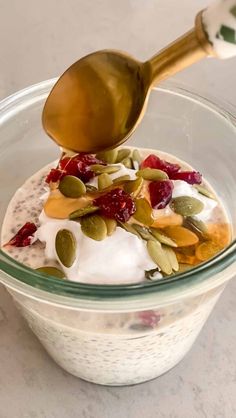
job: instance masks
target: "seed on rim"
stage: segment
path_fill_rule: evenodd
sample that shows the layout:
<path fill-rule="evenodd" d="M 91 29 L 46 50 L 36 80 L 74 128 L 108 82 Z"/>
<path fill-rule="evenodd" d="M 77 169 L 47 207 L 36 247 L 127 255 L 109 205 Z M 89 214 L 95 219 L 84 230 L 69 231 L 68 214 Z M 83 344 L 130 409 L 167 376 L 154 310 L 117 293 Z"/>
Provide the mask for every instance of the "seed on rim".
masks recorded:
<path fill-rule="evenodd" d="M 211 199 L 217 200 L 216 199 L 216 198 L 214 194 L 210 191 L 201 185 L 196 185 L 194 186 L 196 190 L 197 189 L 199 193 Z"/>
<path fill-rule="evenodd" d="M 163 171 L 158 169 L 146 168 L 145 168 L 136 172 L 137 177 L 141 177 L 146 180 L 153 181 L 157 181 L 164 180 L 168 179 L 168 175 Z"/>
<path fill-rule="evenodd" d="M 106 225 L 107 229 L 107 235 L 110 236 L 111 236 L 116 229 L 117 225 L 117 223 L 115 219 L 114 219 L 103 217 L 103 219 Z"/>
<path fill-rule="evenodd" d="M 99 191 L 103 190 L 107 188 L 113 184 L 111 177 L 107 173 L 103 173 L 98 176 L 98 187 Z"/>
<path fill-rule="evenodd" d="M 72 232 L 66 229 L 63 229 L 58 231 L 56 236 L 55 243 L 56 252 L 59 259 L 64 266 L 68 268 L 71 267 L 75 260 L 76 254 L 76 241 L 74 236 Z"/>
<path fill-rule="evenodd" d="M 71 175 L 68 175 L 63 177 L 59 184 L 59 189 L 62 194 L 67 197 L 72 198 L 78 198 L 82 196 L 82 195 L 86 193 L 86 188 L 84 184 L 80 179 L 76 177 Z"/>
<path fill-rule="evenodd" d="M 113 180 L 113 184 L 117 184 L 125 182 L 130 181 L 130 176 L 128 175 L 122 175 L 124 176 L 117 177 L 117 178 Z"/>
<path fill-rule="evenodd" d="M 128 158 L 130 156 L 131 152 L 131 150 L 129 149 L 121 148 L 123 149 L 119 149 L 118 152 L 116 160 L 116 163 L 119 163 L 126 158 Z"/>
<path fill-rule="evenodd" d="M 199 239 L 197 235 L 188 229 L 184 227 L 180 226 L 169 226 L 164 228 L 164 233 L 170 238 L 177 244 L 177 247 L 182 247 L 194 245 L 198 243 Z"/>
<path fill-rule="evenodd" d="M 142 177 L 138 177 L 136 180 L 132 180 L 124 184 L 124 190 L 126 193 L 133 194 L 136 198 L 140 192 L 142 188 L 143 184 L 143 179 Z"/>
<path fill-rule="evenodd" d="M 167 245 L 171 247 L 177 247 L 177 245 L 175 241 L 174 241 L 166 235 L 160 230 L 156 228 L 151 227 L 150 230 L 152 235 L 161 243 Z"/>
<path fill-rule="evenodd" d="M 90 168 L 96 175 L 105 173 L 110 174 L 117 172 L 120 170 L 120 166 L 114 165 L 106 166 L 98 164 L 93 164 L 95 165 L 91 165 Z"/>
<path fill-rule="evenodd" d="M 55 267 L 51 266 L 43 266 L 38 268 L 37 267 L 36 271 L 47 275 L 56 277 L 61 279 L 65 278 L 65 275 L 63 271 Z"/>
<path fill-rule="evenodd" d="M 164 274 L 170 275 L 172 272 L 172 268 L 168 257 L 161 245 L 158 241 L 149 240 L 147 243 L 147 249 L 149 254 L 151 258 L 161 270 Z"/>
<path fill-rule="evenodd" d="M 149 231 L 148 229 L 143 226 L 139 225 L 140 224 L 133 223 L 132 226 L 139 234 L 144 240 L 155 240 L 155 239 Z"/>
<path fill-rule="evenodd" d="M 112 164 L 116 162 L 117 157 L 118 153 L 118 149 L 117 148 L 110 150 L 101 152 L 96 155 L 97 158 L 109 164 Z"/>
<path fill-rule="evenodd" d="M 179 269 L 179 264 L 176 255 L 175 251 L 171 248 L 167 246 L 163 246 L 163 249 L 167 255 L 168 258 L 172 268 L 176 273 Z"/>
<path fill-rule="evenodd" d="M 99 207 L 91 205 L 89 205 L 83 208 L 78 209 L 74 211 L 69 215 L 69 219 L 72 220 L 77 219 L 84 216 L 98 211 L 99 209 Z"/>
<path fill-rule="evenodd" d="M 95 214 L 95 215 L 86 216 L 81 218 L 81 229 L 84 234 L 90 238 L 95 240 L 98 241 L 105 239 L 107 236 L 107 229 L 106 224 L 104 220 L 101 216 Z"/>
<path fill-rule="evenodd" d="M 193 197 L 187 196 L 180 196 L 180 197 L 173 198 L 170 204 L 171 208 L 174 212 L 183 216 L 190 216 L 198 214 L 204 209 L 204 204 L 199 200 Z"/>
<path fill-rule="evenodd" d="M 139 222 L 144 225 L 149 226 L 153 223 L 154 220 L 152 216 L 152 209 L 148 201 L 144 198 L 136 198 L 135 201 L 136 210 L 134 214 L 133 215 L 134 219 L 135 219 Z"/>

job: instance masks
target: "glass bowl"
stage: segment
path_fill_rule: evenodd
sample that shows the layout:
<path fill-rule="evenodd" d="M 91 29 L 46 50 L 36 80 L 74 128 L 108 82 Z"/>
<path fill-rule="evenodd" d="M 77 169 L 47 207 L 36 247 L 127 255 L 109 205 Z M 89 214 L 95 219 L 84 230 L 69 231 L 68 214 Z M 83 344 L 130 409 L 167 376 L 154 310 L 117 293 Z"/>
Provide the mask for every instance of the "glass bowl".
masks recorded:
<path fill-rule="evenodd" d="M 156 377 L 166 372 L 178 363 L 190 349 L 227 282 L 234 276 L 236 267 L 235 223 L 236 219 L 236 189 L 235 176 L 236 146 L 235 109 L 228 105 L 217 104 L 173 84 L 167 84 L 152 90 L 145 118 L 127 145 L 158 149 L 175 155 L 197 168 L 216 190 L 223 201 L 232 225 L 233 241 L 225 250 L 210 260 L 190 270 L 156 282 L 127 285 L 86 285 L 45 276 L 20 264 L 0 250 L 0 280 L 11 294 L 21 313 L 53 359 L 63 368 L 76 376 L 95 383 L 110 385 L 123 385 L 139 383 Z M 0 220 L 1 224 L 9 201 L 15 191 L 26 179 L 43 166 L 59 157 L 59 151 L 53 142 L 44 133 L 41 123 L 41 115 L 44 102 L 56 79 L 52 79 L 27 88 L 7 98 L 0 103 L 0 175 L 1 181 Z"/>

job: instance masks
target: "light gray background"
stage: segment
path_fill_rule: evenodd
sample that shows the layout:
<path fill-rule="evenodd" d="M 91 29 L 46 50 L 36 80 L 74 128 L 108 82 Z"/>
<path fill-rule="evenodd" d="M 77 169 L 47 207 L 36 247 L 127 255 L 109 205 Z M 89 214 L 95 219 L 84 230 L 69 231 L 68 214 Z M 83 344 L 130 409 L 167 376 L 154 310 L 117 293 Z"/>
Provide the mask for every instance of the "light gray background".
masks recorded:
<path fill-rule="evenodd" d="M 111 388 L 101 387 L 78 380 L 60 369 L 49 357 L 16 311 L 9 296 L 4 289 L 0 287 L 0 418 L 160 418 L 236 418 L 236 282 L 232 282 L 227 288 L 194 347 L 181 364 L 164 376 L 154 381 L 134 387 L 120 388 Z M 197 11 L 206 6 L 207 2 L 199 0 L 17 0 L 0 0 L 0 99 L 28 85 L 58 75 L 77 58 L 94 50 L 111 47 L 126 50 L 138 58 L 143 60 L 151 56 L 159 49 L 192 26 L 193 18 Z M 206 94 L 220 98 L 236 105 L 236 59 L 223 62 L 209 59 L 200 63 L 176 76 L 175 80 Z"/>

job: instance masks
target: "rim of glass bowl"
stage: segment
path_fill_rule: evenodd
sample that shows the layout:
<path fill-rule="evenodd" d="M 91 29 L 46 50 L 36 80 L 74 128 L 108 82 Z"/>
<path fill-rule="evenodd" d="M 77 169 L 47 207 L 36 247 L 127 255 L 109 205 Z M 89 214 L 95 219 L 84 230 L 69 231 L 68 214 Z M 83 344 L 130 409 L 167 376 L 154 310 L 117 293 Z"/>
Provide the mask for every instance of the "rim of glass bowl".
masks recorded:
<path fill-rule="evenodd" d="M 200 285 L 210 277 L 224 270 L 236 261 L 236 239 L 228 247 L 211 259 L 187 271 L 163 279 L 156 282 L 143 282 L 135 284 L 119 285 L 96 285 L 73 282 L 43 275 L 36 271 L 29 268 L 10 257 L 0 249 L 0 269 L 8 275 L 3 282 L 10 287 L 15 288 L 17 282 L 17 289 L 20 290 L 20 284 L 23 284 L 22 291 L 25 292 L 25 285 L 36 290 L 48 292 L 55 296 L 66 296 L 71 298 L 91 300 L 107 300 L 117 298 L 139 297 L 145 295 L 166 291 L 182 290 L 195 285 Z M 32 104 L 46 97 L 48 93 L 58 78 L 55 78 L 35 84 L 17 92 L 6 98 L 0 102 L 0 121 L 4 121 L 5 117 L 11 117 L 13 111 Z M 216 99 L 205 98 L 204 95 L 190 91 L 186 87 L 172 82 L 168 82 L 162 87 L 153 88 L 154 90 L 163 91 L 186 98 L 188 100 L 196 102 L 216 113 L 236 127 L 236 109 L 232 104 L 223 102 Z"/>

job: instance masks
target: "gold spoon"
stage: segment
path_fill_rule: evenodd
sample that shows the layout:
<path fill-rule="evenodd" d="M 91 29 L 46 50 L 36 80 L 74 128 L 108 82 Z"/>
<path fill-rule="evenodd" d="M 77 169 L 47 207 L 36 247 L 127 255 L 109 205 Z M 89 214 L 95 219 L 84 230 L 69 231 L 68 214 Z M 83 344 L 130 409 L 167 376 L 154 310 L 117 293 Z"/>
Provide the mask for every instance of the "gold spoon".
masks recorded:
<path fill-rule="evenodd" d="M 144 114 L 149 94 L 153 85 L 165 79 L 209 55 L 223 58 L 236 55 L 236 34 L 235 38 L 235 45 L 225 28 L 236 32 L 236 2 L 234 7 L 235 21 L 228 2 L 224 1 L 211 6 L 197 15 L 194 28 L 165 48 L 149 60 L 143 63 L 136 60 L 125 53 L 111 50 L 98 51 L 80 59 L 67 69 L 57 82 L 50 93 L 44 106 L 42 119 L 44 130 L 60 147 L 78 152 L 96 152 L 115 147 L 126 141 L 140 122 Z M 224 25 L 219 23 L 216 30 L 216 6 L 219 13 L 224 15 Z M 225 14 L 231 26 L 225 26 Z M 212 25 L 215 29 L 212 35 Z"/>

